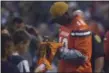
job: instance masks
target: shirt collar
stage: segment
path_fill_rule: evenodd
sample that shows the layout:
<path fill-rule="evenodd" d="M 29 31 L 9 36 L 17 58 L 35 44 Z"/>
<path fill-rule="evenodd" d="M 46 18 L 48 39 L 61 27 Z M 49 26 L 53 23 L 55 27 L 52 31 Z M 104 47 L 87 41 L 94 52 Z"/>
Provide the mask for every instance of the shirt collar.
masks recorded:
<path fill-rule="evenodd" d="M 19 55 L 19 53 L 17 52 L 13 52 L 12 55 Z"/>

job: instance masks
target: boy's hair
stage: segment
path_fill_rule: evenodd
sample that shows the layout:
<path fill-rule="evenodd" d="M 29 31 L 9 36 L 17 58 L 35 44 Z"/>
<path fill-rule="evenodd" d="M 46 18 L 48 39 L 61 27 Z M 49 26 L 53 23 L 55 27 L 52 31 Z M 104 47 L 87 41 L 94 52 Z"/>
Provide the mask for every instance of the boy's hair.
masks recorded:
<path fill-rule="evenodd" d="M 13 24 L 21 24 L 23 22 L 22 18 L 18 17 L 17 17 L 13 19 Z"/>
<path fill-rule="evenodd" d="M 12 43 L 12 39 L 11 36 L 7 35 L 9 34 L 3 34 L 2 32 L 1 37 L 1 57 L 4 58 L 5 57 L 6 49 L 9 45 L 10 43 L 11 41 Z"/>
<path fill-rule="evenodd" d="M 30 36 L 29 33 L 24 30 L 20 29 L 18 30 L 14 33 L 13 38 L 14 44 L 18 44 L 24 41 L 29 40 L 30 40 Z"/>

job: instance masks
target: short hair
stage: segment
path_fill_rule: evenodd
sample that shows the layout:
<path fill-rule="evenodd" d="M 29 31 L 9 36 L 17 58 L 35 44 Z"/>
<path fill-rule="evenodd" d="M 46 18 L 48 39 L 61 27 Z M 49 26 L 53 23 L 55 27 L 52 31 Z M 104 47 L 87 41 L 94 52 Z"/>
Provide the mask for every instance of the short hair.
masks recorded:
<path fill-rule="evenodd" d="M 21 24 L 23 22 L 22 18 L 18 17 L 15 17 L 13 20 L 13 24 Z"/>
<path fill-rule="evenodd" d="M 1 57 L 4 58 L 5 57 L 6 49 L 10 42 L 12 42 L 12 40 L 11 36 L 7 35 L 9 34 L 3 34 L 2 32 L 1 37 Z"/>
<path fill-rule="evenodd" d="M 20 29 L 16 31 L 15 32 L 13 35 L 13 40 L 15 45 L 27 40 L 30 40 L 30 36 L 29 33 L 22 29 Z"/>

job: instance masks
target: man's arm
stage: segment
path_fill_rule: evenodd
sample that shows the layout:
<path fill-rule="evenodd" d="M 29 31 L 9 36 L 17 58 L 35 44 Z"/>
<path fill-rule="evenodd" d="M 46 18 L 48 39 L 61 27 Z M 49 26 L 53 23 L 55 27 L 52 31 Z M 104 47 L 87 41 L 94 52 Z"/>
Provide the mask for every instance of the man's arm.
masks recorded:
<path fill-rule="evenodd" d="M 93 37 L 93 53 L 92 51 L 93 57 L 92 57 L 94 61 L 94 72 L 102 72 L 102 71 L 104 64 L 104 50 L 103 43 L 100 37 L 99 36 L 94 34 Z"/>
<path fill-rule="evenodd" d="M 68 48 L 61 48 L 60 51 L 60 55 L 58 52 L 58 55 L 60 59 L 64 59 L 66 61 L 70 62 L 70 61 L 76 64 L 83 64 L 87 59 L 87 57 L 82 54 L 82 53 L 77 50 L 73 49 L 69 50 Z"/>
<path fill-rule="evenodd" d="M 104 64 L 104 57 L 98 57 L 95 61 L 95 71 L 93 72 L 98 72 L 98 73 L 102 72 L 102 71 Z"/>

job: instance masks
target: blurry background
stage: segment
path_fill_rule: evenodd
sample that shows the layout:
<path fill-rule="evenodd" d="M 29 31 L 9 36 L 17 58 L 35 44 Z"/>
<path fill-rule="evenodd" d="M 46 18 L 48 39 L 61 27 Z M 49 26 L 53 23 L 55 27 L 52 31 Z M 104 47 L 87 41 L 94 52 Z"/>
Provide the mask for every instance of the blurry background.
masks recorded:
<path fill-rule="evenodd" d="M 54 1 L 2 1 L 1 4 L 1 21 L 2 25 L 7 25 L 5 26 L 13 27 L 11 22 L 14 16 L 15 17 L 22 17 L 25 23 L 26 24 L 34 26 L 39 30 L 42 35 L 51 35 L 55 36 L 58 31 L 58 26 L 57 24 L 53 25 L 53 24 L 55 24 L 50 22 L 51 18 L 49 11 L 50 6 L 51 6 Z M 100 34 L 102 36 L 104 35 L 106 30 L 108 29 L 109 25 L 109 2 L 94 2 L 96 1 L 92 2 L 91 1 L 89 2 L 80 1 L 78 2 L 68 2 L 69 5 L 75 7 L 84 11 L 85 17 L 88 20 L 85 20 L 89 23 L 87 24 L 95 24 L 99 25 L 100 31 L 101 31 Z"/>
<path fill-rule="evenodd" d="M 55 39 L 58 40 L 58 31 L 59 25 L 51 22 L 52 17 L 51 16 L 49 12 L 49 9 L 54 2 L 55 1 L 2 1 L 1 4 L 1 25 L 4 25 L 10 29 L 10 28 L 14 28 L 14 26 L 12 22 L 13 18 L 16 17 L 20 17 L 25 21 L 23 22 L 27 25 L 30 25 L 36 27 L 37 30 L 41 36 L 51 36 Z M 89 26 L 90 24 L 90 28 L 94 33 L 98 34 L 103 40 L 105 34 L 108 28 L 109 31 L 109 2 L 100 2 L 102 1 L 98 2 L 94 1 L 94 2 L 81 1 L 73 2 L 67 1 L 67 2 L 71 8 L 74 7 L 78 9 L 80 9 L 84 12 L 85 18 L 86 21 Z M 53 64 L 54 70 L 54 72 L 56 72 L 56 68 Z"/>

